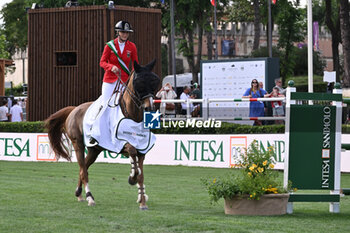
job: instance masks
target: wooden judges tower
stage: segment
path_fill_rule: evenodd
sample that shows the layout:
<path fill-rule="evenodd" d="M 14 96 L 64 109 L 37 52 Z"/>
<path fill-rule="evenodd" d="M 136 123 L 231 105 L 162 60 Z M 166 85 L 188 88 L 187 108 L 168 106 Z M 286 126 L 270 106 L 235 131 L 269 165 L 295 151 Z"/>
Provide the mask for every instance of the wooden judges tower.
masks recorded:
<path fill-rule="evenodd" d="M 53 113 L 64 107 L 71 105 L 76 106 L 82 103 L 96 100 L 101 93 L 101 88 L 104 71 L 99 65 L 100 59 L 106 42 L 115 38 L 114 27 L 119 20 L 129 21 L 135 31 L 128 38 L 137 45 L 139 61 L 144 66 L 156 57 L 157 61 L 154 71 L 161 77 L 161 10 L 157 9 L 120 6 L 116 5 L 114 9 L 109 9 L 105 6 L 89 6 L 62 8 L 33 9 L 28 11 L 29 26 L 28 31 L 28 106 L 28 121 L 34 121 L 43 120 Z"/>

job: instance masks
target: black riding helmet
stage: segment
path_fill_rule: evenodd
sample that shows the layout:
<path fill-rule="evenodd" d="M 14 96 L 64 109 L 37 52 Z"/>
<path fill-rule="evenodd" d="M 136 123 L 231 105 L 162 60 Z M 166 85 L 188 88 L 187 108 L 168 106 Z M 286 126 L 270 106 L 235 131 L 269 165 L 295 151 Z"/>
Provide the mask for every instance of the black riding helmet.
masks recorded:
<path fill-rule="evenodd" d="M 116 23 L 115 28 L 115 32 L 121 32 L 119 31 L 129 32 L 133 32 L 133 30 L 129 22 L 125 21 L 120 21 Z"/>

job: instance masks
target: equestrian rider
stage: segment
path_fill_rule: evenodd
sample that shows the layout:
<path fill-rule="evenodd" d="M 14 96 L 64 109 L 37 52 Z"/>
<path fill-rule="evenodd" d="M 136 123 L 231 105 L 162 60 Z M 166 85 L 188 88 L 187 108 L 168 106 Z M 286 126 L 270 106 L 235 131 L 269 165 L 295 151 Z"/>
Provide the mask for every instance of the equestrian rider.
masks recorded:
<path fill-rule="evenodd" d="M 102 87 L 102 97 L 103 103 L 107 103 L 117 84 L 119 87 L 119 83 L 121 80 L 124 84 L 128 80 L 130 72 L 128 69 L 131 60 L 132 62 L 132 69 L 133 67 L 134 61 L 138 62 L 137 50 L 136 45 L 128 40 L 129 33 L 134 31 L 133 30 L 129 22 L 125 21 L 118 21 L 115 26 L 116 38 L 108 43 L 105 47 L 100 61 L 100 65 L 105 71 Z M 116 52 L 118 55 L 117 57 Z"/>
<path fill-rule="evenodd" d="M 103 109 L 105 109 L 108 102 L 113 94 L 114 90 L 121 91 L 125 88 L 120 83 L 126 83 L 128 79 L 130 74 L 129 67 L 130 62 L 132 61 L 132 69 L 135 60 L 138 64 L 137 50 L 136 45 L 128 40 L 130 32 L 134 32 L 129 22 L 125 21 L 118 21 L 115 26 L 116 38 L 108 42 L 105 47 L 100 61 L 100 66 L 105 70 L 102 87 L 101 101 L 101 105 L 97 115 L 101 115 L 100 116 L 104 113 Z M 96 145 L 97 143 L 94 137 L 94 133 L 91 133 L 90 142 L 91 145 Z M 97 132 L 99 127 L 96 121 L 91 125 L 91 129 L 96 128 Z"/>

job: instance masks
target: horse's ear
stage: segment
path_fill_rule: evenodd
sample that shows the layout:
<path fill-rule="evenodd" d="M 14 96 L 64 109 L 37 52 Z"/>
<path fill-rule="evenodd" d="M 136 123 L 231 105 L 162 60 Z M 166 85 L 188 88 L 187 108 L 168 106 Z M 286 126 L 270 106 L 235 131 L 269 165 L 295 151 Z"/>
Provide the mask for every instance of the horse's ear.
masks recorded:
<path fill-rule="evenodd" d="M 134 64 L 134 68 L 136 72 L 137 73 L 141 72 L 142 68 L 137 62 L 135 59 Z"/>
<path fill-rule="evenodd" d="M 153 71 L 151 70 L 153 69 L 156 62 L 156 59 L 155 59 L 152 61 L 148 64 L 147 64 L 145 68 L 149 71 Z"/>

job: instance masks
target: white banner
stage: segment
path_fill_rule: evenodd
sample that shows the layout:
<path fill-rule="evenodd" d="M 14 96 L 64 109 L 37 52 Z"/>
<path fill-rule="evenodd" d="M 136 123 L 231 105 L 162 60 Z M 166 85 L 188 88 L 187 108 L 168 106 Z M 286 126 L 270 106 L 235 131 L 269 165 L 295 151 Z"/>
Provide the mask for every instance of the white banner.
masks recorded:
<path fill-rule="evenodd" d="M 164 165 L 177 165 L 192 166 L 215 167 L 228 168 L 234 165 L 234 159 L 242 148 L 246 148 L 253 140 L 257 140 L 261 150 L 267 150 L 268 146 L 273 146 L 275 150 L 276 169 L 284 169 L 284 161 L 285 147 L 284 134 L 258 134 L 236 135 L 184 135 L 174 134 L 168 135 L 158 134 L 155 146 L 151 150 L 146 156 L 145 164 Z M 50 147 L 47 134 L 43 133 L 39 134 L 15 133 L 0 133 L 0 160 L 15 161 L 55 161 L 55 157 Z M 129 159 L 121 155 L 104 151 L 98 157 L 96 162 L 119 163 L 129 163 Z M 341 172 L 350 172 L 350 151 L 342 152 L 341 159 Z M 350 142 L 350 134 L 342 134 L 342 143 Z M 75 154 L 70 142 L 69 147 L 72 151 L 72 161 L 76 161 Z M 59 161 L 66 161 L 62 159 Z"/>

